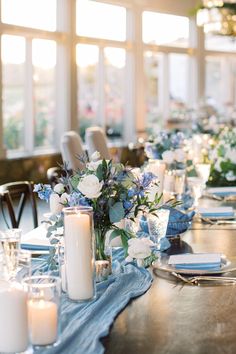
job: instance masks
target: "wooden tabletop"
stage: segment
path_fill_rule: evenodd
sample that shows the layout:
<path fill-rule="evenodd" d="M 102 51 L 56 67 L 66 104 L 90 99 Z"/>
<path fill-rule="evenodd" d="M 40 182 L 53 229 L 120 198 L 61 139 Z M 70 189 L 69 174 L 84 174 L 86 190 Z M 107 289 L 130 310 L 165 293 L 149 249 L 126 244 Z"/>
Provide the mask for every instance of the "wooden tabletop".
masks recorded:
<path fill-rule="evenodd" d="M 130 354 L 206 354 L 231 354 L 236 353 L 236 285 L 217 285 L 209 284 L 202 286 L 185 285 L 166 273 L 158 271 L 158 275 L 153 274 L 153 285 L 145 294 L 131 302 L 121 313 L 114 322 L 109 335 L 103 341 L 107 354 L 119 353 Z M 236 229 L 227 225 L 227 229 L 207 226 L 202 229 L 190 230 L 180 238 L 173 242 L 169 253 L 191 252 L 218 252 L 224 254 L 236 264 Z M 230 276 L 236 276 L 236 272 L 231 272 Z"/>

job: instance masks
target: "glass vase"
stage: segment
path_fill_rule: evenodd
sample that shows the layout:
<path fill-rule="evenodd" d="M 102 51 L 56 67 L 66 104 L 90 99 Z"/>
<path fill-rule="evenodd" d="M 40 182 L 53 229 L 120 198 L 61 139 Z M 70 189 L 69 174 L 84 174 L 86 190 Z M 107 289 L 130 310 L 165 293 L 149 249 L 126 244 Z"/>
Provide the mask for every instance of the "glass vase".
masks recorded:
<path fill-rule="evenodd" d="M 112 248 L 110 245 L 110 243 L 108 239 L 107 241 L 107 237 L 109 237 L 109 230 L 100 228 L 97 228 L 93 231 L 95 232 L 96 246 L 96 259 L 95 263 L 96 271 L 96 282 L 100 282 L 106 280 L 108 277 L 112 272 Z"/>
<path fill-rule="evenodd" d="M 63 209 L 64 217 L 64 232 L 65 254 L 65 262 L 66 284 L 67 295 L 70 300 L 82 302 L 94 299 L 95 295 L 95 246 L 93 222 L 93 209 L 90 207 L 77 206 L 79 207 L 71 207 Z"/>

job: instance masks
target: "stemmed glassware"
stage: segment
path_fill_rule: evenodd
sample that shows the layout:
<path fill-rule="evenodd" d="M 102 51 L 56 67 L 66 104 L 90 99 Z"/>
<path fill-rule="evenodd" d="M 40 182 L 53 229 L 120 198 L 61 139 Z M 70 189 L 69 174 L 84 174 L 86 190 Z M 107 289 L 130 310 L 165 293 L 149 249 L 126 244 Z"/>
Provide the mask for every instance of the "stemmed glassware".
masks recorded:
<path fill-rule="evenodd" d="M 150 237 L 153 242 L 157 245 L 157 249 L 160 250 L 161 246 L 161 241 L 166 235 L 167 228 L 169 219 L 169 215 L 170 211 L 167 209 L 162 208 L 156 211 L 155 215 L 150 214 L 147 219 L 148 223 L 148 228 Z"/>

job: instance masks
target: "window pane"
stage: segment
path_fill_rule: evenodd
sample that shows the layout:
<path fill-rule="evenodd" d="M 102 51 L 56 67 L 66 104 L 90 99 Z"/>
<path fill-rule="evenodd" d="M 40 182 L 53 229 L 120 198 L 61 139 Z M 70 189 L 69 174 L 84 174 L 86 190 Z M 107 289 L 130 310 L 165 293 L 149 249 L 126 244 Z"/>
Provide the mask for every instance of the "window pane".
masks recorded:
<path fill-rule="evenodd" d="M 142 19 L 143 23 L 143 40 L 145 43 L 152 44 L 173 46 L 182 47 L 187 47 L 189 39 L 189 20 L 187 17 L 164 14 L 153 12 L 144 11 Z"/>
<path fill-rule="evenodd" d="M 169 57 L 170 79 L 169 83 L 170 87 L 170 104 L 171 116 L 174 118 L 181 118 L 184 114 L 187 107 L 188 89 L 188 63 L 189 59 L 187 55 L 183 54 L 170 54 Z"/>
<path fill-rule="evenodd" d="M 219 110 L 222 106 L 221 97 L 222 97 L 221 92 L 221 84 L 222 80 L 221 71 L 221 59 L 216 57 L 209 57 L 209 55 L 206 59 L 206 96 L 207 104 Z"/>
<path fill-rule="evenodd" d="M 122 137 L 124 114 L 124 104 L 125 82 L 125 72 L 126 54 L 124 49 L 116 48 L 104 48 L 105 66 L 105 107 L 106 127 L 107 135 L 112 138 Z"/>
<path fill-rule="evenodd" d="M 23 26 L 52 31 L 56 31 L 56 0 L 2 0 L 1 3 L 2 18 L 2 22 L 10 24 Z"/>
<path fill-rule="evenodd" d="M 3 35 L 1 44 L 2 52 L 2 69 L 3 91 L 3 119 L 4 141 L 5 145 L 8 150 L 23 150 L 24 142 L 24 133 L 23 135 L 24 127 L 24 88 L 25 66 L 25 42 L 24 38 L 16 36 Z M 11 49 L 14 48 L 14 51 Z"/>
<path fill-rule="evenodd" d="M 78 83 L 78 99 L 77 97 L 78 107 L 79 121 L 80 133 L 83 138 L 85 133 L 86 128 L 90 126 L 99 124 L 98 119 L 98 65 L 99 51 L 97 46 L 89 45 L 78 44 L 76 48 L 76 52 Z"/>
<path fill-rule="evenodd" d="M 88 0 L 77 0 L 76 5 L 76 31 L 78 35 L 83 36 L 116 40 L 124 41 L 126 38 L 126 12 L 125 8 L 118 6 L 111 5 L 92 1 Z"/>
<path fill-rule="evenodd" d="M 205 46 L 207 50 L 229 51 L 236 51 L 236 42 L 234 37 L 226 36 L 220 36 L 209 34 L 205 34 Z"/>
<path fill-rule="evenodd" d="M 32 47 L 32 55 L 34 70 L 33 78 L 34 80 L 34 103 L 35 125 L 35 147 L 49 147 L 54 145 L 54 141 L 55 117 L 55 78 L 56 56 L 56 42 L 49 40 L 44 40 L 34 39 Z"/>
<path fill-rule="evenodd" d="M 148 131 L 151 134 L 157 125 L 160 130 L 160 124 L 162 124 L 160 113 L 159 91 L 160 83 L 161 67 L 162 61 L 161 63 L 162 56 L 161 54 L 157 54 L 149 51 L 144 53 L 145 80 L 146 104 L 146 119 Z"/>

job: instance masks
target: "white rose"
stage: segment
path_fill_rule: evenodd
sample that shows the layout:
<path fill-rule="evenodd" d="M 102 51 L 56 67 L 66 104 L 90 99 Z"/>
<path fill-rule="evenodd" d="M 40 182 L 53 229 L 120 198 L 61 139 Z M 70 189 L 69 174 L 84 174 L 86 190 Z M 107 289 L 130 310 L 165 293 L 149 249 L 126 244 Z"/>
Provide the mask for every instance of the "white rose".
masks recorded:
<path fill-rule="evenodd" d="M 101 195 L 101 191 L 103 184 L 103 182 L 99 182 L 99 179 L 94 175 L 89 175 L 82 178 L 77 187 L 80 192 L 86 197 L 90 199 L 97 198 Z"/>
<path fill-rule="evenodd" d="M 132 258 L 141 259 L 145 259 L 145 258 L 150 256 L 151 254 L 151 248 L 150 248 L 153 244 L 151 241 L 145 238 L 140 238 L 142 239 L 137 238 L 133 238 L 128 241 L 129 246 L 128 249 L 128 256 Z"/>
<path fill-rule="evenodd" d="M 92 161 L 86 164 L 86 167 L 91 171 L 96 171 L 99 165 L 101 164 L 102 160 L 97 160 L 99 161 Z"/>
<path fill-rule="evenodd" d="M 180 162 L 184 162 L 186 158 L 185 153 L 182 149 L 176 149 L 174 152 L 174 157 L 176 161 L 182 163 Z"/>
<path fill-rule="evenodd" d="M 62 211 L 63 205 L 61 204 L 61 200 L 59 195 L 56 193 L 52 193 L 50 196 L 49 200 L 50 210 L 52 214 L 58 214 Z"/>
<path fill-rule="evenodd" d="M 225 176 L 228 182 L 229 181 L 235 181 L 236 180 L 236 176 L 235 176 L 233 171 L 232 170 L 228 172 Z"/>
<path fill-rule="evenodd" d="M 65 192 L 65 188 L 63 184 L 61 183 L 59 183 L 55 185 L 54 189 L 53 189 L 55 193 L 61 194 Z"/>
<path fill-rule="evenodd" d="M 167 150 L 169 151 L 165 151 L 162 155 L 162 159 L 163 159 L 165 163 L 170 164 L 174 162 L 174 160 L 175 156 L 173 151 Z"/>
<path fill-rule="evenodd" d="M 225 157 L 229 159 L 233 164 L 236 164 L 236 150 L 232 148 L 228 149 L 228 150 L 225 155 Z"/>
<path fill-rule="evenodd" d="M 69 198 L 69 194 L 65 193 L 63 193 L 60 198 L 60 202 L 63 204 L 66 204 L 68 202 Z"/>
<path fill-rule="evenodd" d="M 221 166 L 221 162 L 225 161 L 224 160 L 223 158 L 219 157 L 216 161 L 214 165 L 215 170 L 217 170 L 219 172 L 223 171 L 222 170 L 220 164 Z"/>
<path fill-rule="evenodd" d="M 90 160 L 92 161 L 96 161 L 101 158 L 101 156 L 99 152 L 97 151 L 96 151 L 91 155 Z"/>

